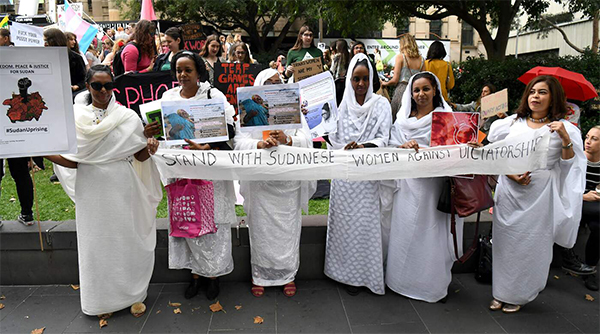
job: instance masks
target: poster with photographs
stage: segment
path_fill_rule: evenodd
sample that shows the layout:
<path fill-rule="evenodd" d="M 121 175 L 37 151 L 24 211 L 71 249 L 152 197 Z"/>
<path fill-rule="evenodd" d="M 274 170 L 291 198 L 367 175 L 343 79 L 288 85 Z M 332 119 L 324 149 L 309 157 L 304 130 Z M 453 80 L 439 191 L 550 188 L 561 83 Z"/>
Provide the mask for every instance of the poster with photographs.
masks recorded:
<path fill-rule="evenodd" d="M 330 71 L 326 71 L 299 82 L 301 98 L 301 110 L 306 120 L 313 139 L 336 132 L 337 128 L 338 113 L 337 110 L 335 84 Z"/>
<path fill-rule="evenodd" d="M 223 102 L 211 99 L 204 100 L 168 101 L 161 102 L 163 132 L 165 135 L 167 145 L 179 145 L 186 144 L 184 139 L 188 139 L 201 144 L 215 142 L 226 141 L 229 139 L 225 114 L 225 106 Z"/>
<path fill-rule="evenodd" d="M 0 49 L 0 73 L 2 80 L 0 87 L 0 99 L 2 103 L 0 113 L 0 158 L 39 156 L 58 154 L 77 153 L 77 147 L 67 49 L 63 47 L 5 47 Z"/>
<path fill-rule="evenodd" d="M 301 128 L 300 95 L 299 84 L 289 84 L 271 85 L 252 87 L 241 87 L 237 89 L 238 109 L 242 132 L 273 130 L 295 129 Z"/>

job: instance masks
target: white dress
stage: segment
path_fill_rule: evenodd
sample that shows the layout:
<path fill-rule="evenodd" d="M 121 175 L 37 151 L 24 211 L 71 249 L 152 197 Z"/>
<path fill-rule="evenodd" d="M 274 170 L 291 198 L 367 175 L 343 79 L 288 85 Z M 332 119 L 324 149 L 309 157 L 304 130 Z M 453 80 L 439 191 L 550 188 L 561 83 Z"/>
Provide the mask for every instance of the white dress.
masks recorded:
<path fill-rule="evenodd" d="M 236 221 L 235 206 L 235 194 L 232 181 L 216 180 L 212 181 L 214 189 L 214 220 L 217 227 L 217 232 L 213 234 L 208 234 L 197 238 L 169 237 L 169 269 L 190 269 L 193 274 L 205 277 L 217 277 L 229 274 L 234 270 L 234 264 L 232 256 L 231 231 L 230 225 Z M 233 118 L 234 110 L 221 92 L 213 88 L 211 92 L 211 98 L 225 101 L 228 124 L 233 125 Z M 178 101 L 187 100 L 180 96 L 181 87 L 176 87 L 163 94 L 162 101 Z M 188 100 L 199 100 L 208 98 L 207 92 L 210 88 L 210 83 L 200 83 L 196 95 Z"/>
<path fill-rule="evenodd" d="M 331 183 L 325 262 L 324 272 L 329 277 L 339 282 L 353 286 L 367 286 L 374 294 L 385 294 L 383 253 L 380 181 L 370 181 L 350 182 L 335 178 Z M 387 146 L 391 124 L 391 109 L 388 101 L 380 96 L 373 94 L 371 88 L 362 109 L 356 102 L 354 91 L 350 83 L 351 76 L 347 75 L 346 88 L 340 108 L 340 116 L 338 122 L 337 133 L 329 135 L 330 149 L 343 149 L 345 145 L 353 141 L 359 144 L 371 143 L 379 147 Z M 355 57 L 349 66 L 349 71 L 355 67 L 356 63 L 361 57 Z"/>
<path fill-rule="evenodd" d="M 399 179 L 397 190 L 394 195 L 387 261 L 386 284 L 392 290 L 407 297 L 432 303 L 443 299 L 447 294 L 447 290 L 452 278 L 451 269 L 455 260 L 454 247 L 450 230 L 451 216 L 436 209 L 443 184 L 443 178 Z M 390 146 L 398 146 L 410 140 L 416 140 L 420 147 L 429 147 L 431 133 L 431 113 L 419 119 L 409 117 L 411 104 L 411 89 L 407 89 L 404 94 L 401 107 L 391 133 Z M 456 217 L 456 224 L 458 247 L 458 253 L 462 255 L 462 241 L 463 219 Z M 434 111 L 452 111 L 444 101 L 443 107 L 439 107 Z M 408 82 L 408 87 L 412 87 L 412 78 Z"/>
<path fill-rule="evenodd" d="M 582 197 L 585 187 L 586 158 L 584 154 L 580 130 L 567 121 L 562 120 L 572 142 L 575 157 L 568 160 L 561 159 L 562 142 L 556 132 L 551 135 L 549 147 L 547 169 L 531 171 L 531 181 L 529 185 L 523 186 L 505 176 L 500 176 L 495 195 L 495 203 L 493 219 L 493 298 L 503 302 L 518 305 L 522 305 L 534 300 L 545 287 L 552 258 L 552 249 L 554 243 L 570 249 L 575 243 L 581 215 Z M 492 142 L 527 132 L 537 131 L 528 126 L 525 119 L 517 119 L 513 116 L 498 120 L 492 124 L 488 138 Z"/>
<path fill-rule="evenodd" d="M 83 313 L 92 316 L 121 310 L 134 304 L 145 300 L 154 265 L 154 253 L 156 241 L 156 209 L 162 195 L 158 173 L 153 161 L 149 159 L 142 163 L 131 157 L 147 145 L 140 119 L 134 111 L 115 104 L 114 95 L 99 125 L 93 124 L 96 118 L 91 106 L 74 105 L 78 144 L 78 154 L 63 156 L 67 159 L 78 162 L 78 169 L 69 169 L 55 165 L 55 170 L 65 190 L 76 203 L 76 217 L 81 304 Z"/>

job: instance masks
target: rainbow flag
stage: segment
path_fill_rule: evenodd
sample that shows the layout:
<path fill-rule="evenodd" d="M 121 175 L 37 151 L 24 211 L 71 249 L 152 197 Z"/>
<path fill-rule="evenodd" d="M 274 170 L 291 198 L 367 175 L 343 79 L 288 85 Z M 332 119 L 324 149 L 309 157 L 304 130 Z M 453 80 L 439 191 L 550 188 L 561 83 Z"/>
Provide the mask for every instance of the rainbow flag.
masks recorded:
<path fill-rule="evenodd" d="M 68 6 L 68 2 L 65 0 L 65 27 L 65 31 L 74 33 L 77 37 L 78 42 L 79 46 L 81 52 L 85 53 L 91 43 L 98 32 L 97 28 L 96 28 L 89 23 L 85 21 L 75 12 L 71 6 Z"/>

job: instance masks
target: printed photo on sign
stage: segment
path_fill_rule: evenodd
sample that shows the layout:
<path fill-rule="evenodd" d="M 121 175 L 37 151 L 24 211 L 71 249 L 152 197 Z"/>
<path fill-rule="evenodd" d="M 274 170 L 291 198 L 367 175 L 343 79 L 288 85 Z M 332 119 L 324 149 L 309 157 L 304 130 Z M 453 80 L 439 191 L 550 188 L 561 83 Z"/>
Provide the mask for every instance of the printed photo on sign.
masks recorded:
<path fill-rule="evenodd" d="M 146 125 L 157 121 L 160 127 L 160 133 L 154 136 L 156 138 L 160 138 L 164 136 L 162 125 L 163 121 L 162 120 L 161 101 L 155 101 L 139 105 L 140 112 L 143 116 L 143 120 L 144 120 Z"/>
<path fill-rule="evenodd" d="M 459 112 L 432 112 L 432 117 L 431 138 L 430 147 L 452 145 L 465 144 L 469 142 L 478 142 L 479 126 L 479 113 Z"/>
<path fill-rule="evenodd" d="M 307 122 L 313 139 L 332 133 L 336 132 L 338 116 L 336 100 L 335 84 L 330 71 L 326 71 L 299 82 L 301 101 L 301 110 Z"/>
<path fill-rule="evenodd" d="M 223 101 L 206 100 L 202 101 L 165 101 L 161 102 L 163 120 L 162 121 L 163 129 L 168 145 L 177 145 L 186 144 L 185 139 L 189 139 L 198 143 L 207 143 L 225 141 L 229 139 L 225 114 L 225 107 Z"/>
<path fill-rule="evenodd" d="M 299 84 L 288 84 L 286 85 L 273 85 L 253 87 L 244 87 L 238 88 L 237 93 L 240 122 L 242 132 L 249 131 L 260 130 L 293 129 L 301 127 L 300 98 Z"/>

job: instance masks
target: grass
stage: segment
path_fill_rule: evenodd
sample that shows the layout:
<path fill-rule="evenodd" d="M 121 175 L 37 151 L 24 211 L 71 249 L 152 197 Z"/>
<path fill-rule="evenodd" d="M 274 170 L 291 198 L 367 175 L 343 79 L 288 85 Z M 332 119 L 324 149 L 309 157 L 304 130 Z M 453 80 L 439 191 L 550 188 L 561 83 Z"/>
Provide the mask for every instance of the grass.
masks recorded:
<path fill-rule="evenodd" d="M 51 162 L 45 161 L 46 170 L 35 173 L 35 181 L 38 199 L 38 204 L 40 219 L 42 221 L 52 221 L 75 220 L 75 205 L 66 194 L 63 190 L 60 184 L 54 184 L 48 180 L 53 173 Z M 0 211 L 0 216 L 5 220 L 15 220 L 20 213 L 20 206 L 14 181 L 11 176 L 6 165 L 4 177 L 1 182 Z M 309 215 L 324 215 L 328 213 L 329 199 L 309 200 Z M 166 194 L 163 188 L 163 198 L 158 207 L 157 218 L 167 218 L 167 207 Z M 242 206 L 236 206 L 236 216 L 246 216 Z M 32 210 L 36 211 L 35 204 Z"/>

